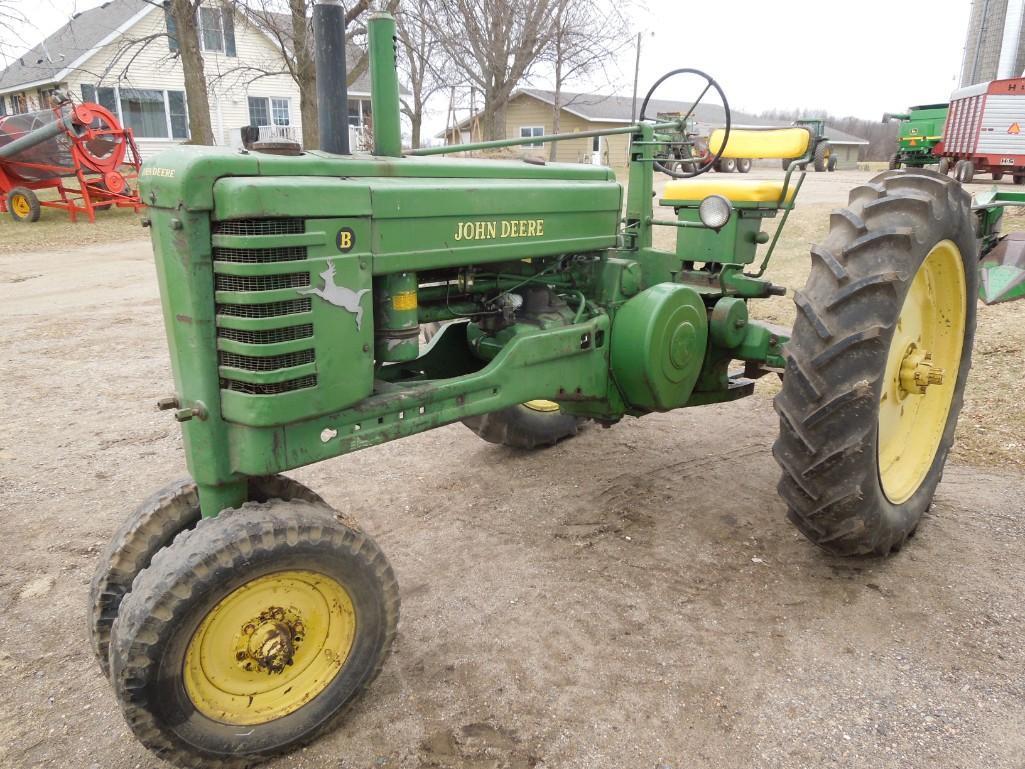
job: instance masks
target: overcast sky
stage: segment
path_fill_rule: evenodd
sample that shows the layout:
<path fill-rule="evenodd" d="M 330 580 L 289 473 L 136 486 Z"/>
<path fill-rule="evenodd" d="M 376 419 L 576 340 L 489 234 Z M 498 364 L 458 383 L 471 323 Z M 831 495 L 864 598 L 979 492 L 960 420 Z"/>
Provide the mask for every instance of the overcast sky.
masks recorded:
<path fill-rule="evenodd" d="M 750 112 L 795 108 L 821 109 L 836 115 L 878 119 L 884 111 L 898 111 L 915 104 L 945 101 L 957 84 L 971 0 L 931 0 L 918 32 L 905 27 L 909 7 L 894 0 L 717 0 L 643 0 L 648 10 L 637 15 L 635 31 L 642 32 L 641 94 L 666 70 L 693 66 L 707 71 L 721 83 L 734 110 Z M 99 0 L 15 0 L 33 23 L 22 32 L 22 43 L 30 46 L 65 23 L 72 13 L 99 5 Z M 635 46 L 626 46 L 607 75 L 567 88 L 629 94 L 632 88 Z M 670 81 L 659 91 L 659 98 L 687 100 L 695 94 L 696 82 Z M 443 99 L 427 128 L 437 131 L 444 127 L 445 103 Z M 531 85 L 549 87 L 541 73 Z"/>

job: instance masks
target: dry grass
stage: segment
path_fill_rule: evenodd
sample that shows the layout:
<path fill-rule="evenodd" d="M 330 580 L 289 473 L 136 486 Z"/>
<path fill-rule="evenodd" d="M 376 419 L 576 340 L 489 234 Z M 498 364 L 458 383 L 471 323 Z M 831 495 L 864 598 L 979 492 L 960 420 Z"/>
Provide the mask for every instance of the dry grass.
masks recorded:
<path fill-rule="evenodd" d="M 140 226 L 141 215 L 128 208 L 115 208 L 97 212 L 95 224 L 89 223 L 85 215 L 80 215 L 77 223 L 72 224 L 66 211 L 43 206 L 39 221 L 34 223 L 19 223 L 8 214 L 0 214 L 0 253 L 65 249 L 85 244 L 97 244 L 127 241 L 146 237 L 147 233 Z M 55 195 L 48 191 L 40 191 L 40 199 L 54 199 Z"/>

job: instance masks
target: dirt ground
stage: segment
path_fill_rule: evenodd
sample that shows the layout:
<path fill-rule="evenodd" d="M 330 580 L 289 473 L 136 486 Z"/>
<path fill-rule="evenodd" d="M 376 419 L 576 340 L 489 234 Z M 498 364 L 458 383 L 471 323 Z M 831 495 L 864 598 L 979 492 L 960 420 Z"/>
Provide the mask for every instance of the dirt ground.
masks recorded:
<path fill-rule="evenodd" d="M 971 395 L 1009 366 L 1006 407 L 1020 412 L 1023 309 L 981 308 L 978 369 L 991 374 L 971 384 L 958 450 L 920 533 L 903 552 L 887 560 L 837 560 L 822 555 L 791 529 L 774 489 L 778 473 L 769 451 L 777 426 L 765 388 L 748 401 L 625 421 L 609 431 L 590 426 L 578 438 L 541 453 L 519 453 L 485 444 L 459 424 L 297 471 L 294 475 L 360 521 L 387 553 L 402 585 L 402 617 L 393 657 L 342 728 L 301 752 L 269 764 L 276 769 L 607 767 L 611 769 L 853 768 L 1020 769 L 1025 765 L 1025 602 L 1023 422 L 1013 422 L 977 450 L 971 440 L 998 422 Z M 133 740 L 85 641 L 85 601 L 96 555 L 135 503 L 185 470 L 177 424 L 152 404 L 172 391 L 148 242 L 38 252 L 0 253 L 0 517 L 0 767 L 131 769 L 163 766 Z M 812 176 L 778 266 L 779 283 L 799 281 L 808 243 L 863 172 Z M 784 318 L 790 309 L 783 301 L 767 313 Z"/>

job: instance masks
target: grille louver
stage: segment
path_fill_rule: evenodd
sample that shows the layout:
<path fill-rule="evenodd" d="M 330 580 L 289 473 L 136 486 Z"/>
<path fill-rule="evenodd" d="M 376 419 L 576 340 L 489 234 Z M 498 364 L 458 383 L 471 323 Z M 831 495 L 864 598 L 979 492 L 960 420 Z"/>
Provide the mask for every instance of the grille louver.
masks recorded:
<path fill-rule="evenodd" d="M 317 386 L 317 375 L 309 372 L 316 359 L 313 343 L 314 328 L 312 323 L 297 323 L 296 315 L 312 312 L 311 298 L 305 296 L 277 301 L 252 304 L 253 293 L 300 289 L 311 285 L 309 272 L 296 271 L 302 267 L 294 263 L 307 260 L 307 247 L 290 245 L 285 236 L 305 233 L 305 221 L 301 219 L 248 219 L 213 223 L 213 234 L 249 238 L 244 247 L 213 246 L 215 289 L 218 293 L 216 312 L 218 319 L 217 336 L 232 348 L 218 350 L 219 366 L 251 374 L 222 371 L 220 385 L 223 390 L 250 395 L 276 395 Z M 264 320 L 253 328 L 232 328 L 241 322 L 227 319 Z M 251 348 L 260 345 L 276 345 L 265 355 Z M 281 268 L 268 268 L 263 265 L 281 263 Z M 282 318 L 281 326 L 273 326 L 274 318 Z M 250 264 L 255 274 L 246 274 Z M 232 293 L 240 294 L 234 302 Z"/>

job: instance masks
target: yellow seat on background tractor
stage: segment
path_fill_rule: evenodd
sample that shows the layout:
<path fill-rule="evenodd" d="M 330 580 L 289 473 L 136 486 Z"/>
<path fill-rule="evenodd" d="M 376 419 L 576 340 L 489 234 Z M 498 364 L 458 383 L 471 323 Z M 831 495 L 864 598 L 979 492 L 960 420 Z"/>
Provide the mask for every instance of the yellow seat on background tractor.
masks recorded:
<path fill-rule="evenodd" d="M 794 159 L 804 156 L 808 150 L 811 135 L 808 129 L 800 127 L 790 128 L 748 129 L 732 129 L 723 156 L 727 158 L 746 158 L 751 159 L 764 158 Z M 721 129 L 715 129 L 710 136 L 708 143 L 709 150 L 715 155 L 721 148 L 725 131 Z"/>
<path fill-rule="evenodd" d="M 725 179 L 720 176 L 705 175 L 691 180 L 674 180 L 667 182 L 660 202 L 664 205 L 671 206 L 688 202 L 699 202 L 709 195 L 718 194 L 735 203 L 777 203 L 783 191 L 784 180 L 757 180 Z M 791 203 L 794 197 L 795 185 L 790 185 L 785 203 Z"/>

